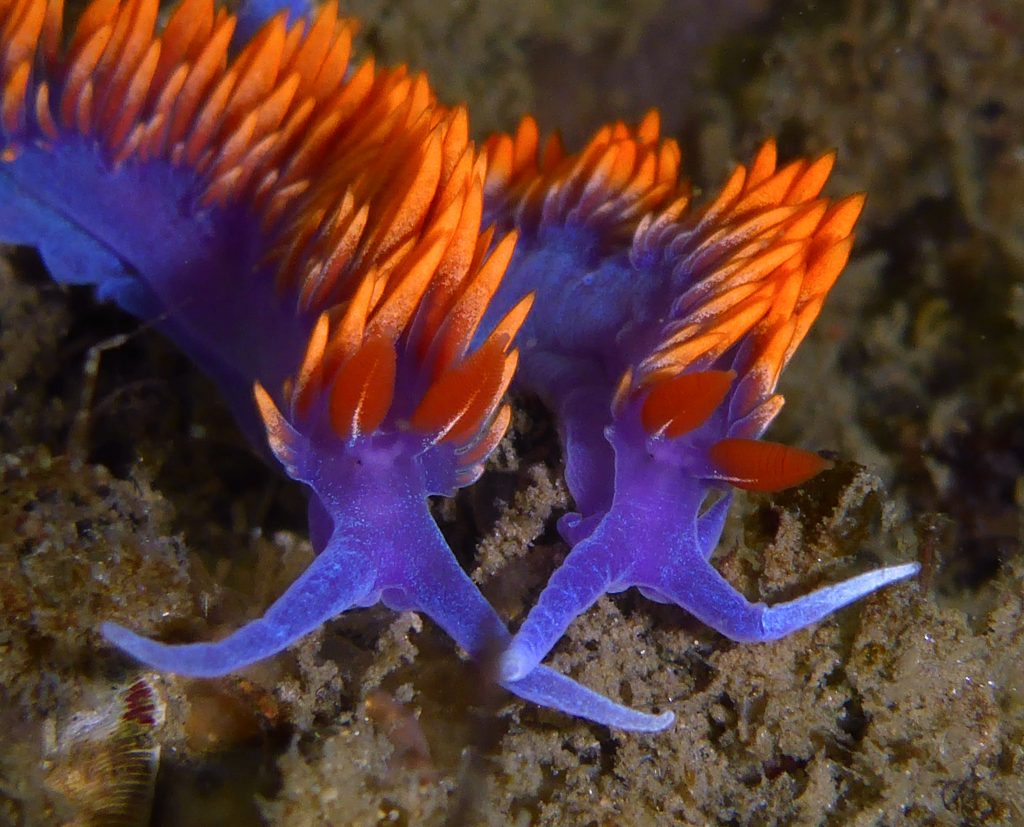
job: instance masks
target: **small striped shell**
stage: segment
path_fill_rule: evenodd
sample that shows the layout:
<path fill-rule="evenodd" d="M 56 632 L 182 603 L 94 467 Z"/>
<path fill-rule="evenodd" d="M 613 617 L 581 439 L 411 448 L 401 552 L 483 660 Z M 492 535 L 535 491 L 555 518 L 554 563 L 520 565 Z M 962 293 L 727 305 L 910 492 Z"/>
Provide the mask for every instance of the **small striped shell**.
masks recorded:
<path fill-rule="evenodd" d="M 77 715 L 64 727 L 48 760 L 47 784 L 68 798 L 76 810 L 76 824 L 131 827 L 148 824 L 161 752 L 159 735 L 164 719 L 164 704 L 150 678 L 142 677 L 116 691 L 106 704 L 97 710 Z"/>

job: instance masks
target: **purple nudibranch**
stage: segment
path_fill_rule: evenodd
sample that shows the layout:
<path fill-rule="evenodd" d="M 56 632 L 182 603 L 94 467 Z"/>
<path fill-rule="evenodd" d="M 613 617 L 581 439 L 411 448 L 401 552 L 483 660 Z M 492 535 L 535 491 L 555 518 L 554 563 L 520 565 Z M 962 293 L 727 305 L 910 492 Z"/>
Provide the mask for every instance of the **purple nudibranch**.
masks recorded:
<path fill-rule="evenodd" d="M 738 166 L 721 193 L 705 207 L 691 209 L 689 188 L 678 176 L 679 151 L 674 141 L 661 139 L 658 115 L 652 111 L 634 130 L 619 122 L 601 129 L 581 152 L 567 157 L 556 137 L 541 146 L 535 122 L 526 117 L 515 134 L 490 139 L 486 215 L 501 229 L 520 233 L 516 251 L 489 313 L 495 316 L 529 290 L 538 298 L 520 333 L 522 354 L 515 384 L 537 394 L 556 412 L 566 460 L 566 480 L 578 508 L 558 525 L 572 550 L 552 577 L 501 659 L 504 679 L 516 679 L 537 666 L 575 619 L 604 594 L 636 586 L 650 599 L 677 604 L 732 640 L 747 642 L 772 641 L 804 627 L 874 590 L 917 573 L 918 563 L 884 567 L 775 606 L 750 603 L 715 570 L 709 559 L 718 542 L 734 487 L 769 492 L 801 483 L 831 464 L 815 454 L 759 439 L 784 402 L 774 391 L 780 374 L 808 330 L 850 254 L 853 226 L 864 204 L 859 194 L 832 202 L 819 194 L 833 166 L 833 154 L 778 167 L 774 142 L 765 143 L 749 168 Z"/>

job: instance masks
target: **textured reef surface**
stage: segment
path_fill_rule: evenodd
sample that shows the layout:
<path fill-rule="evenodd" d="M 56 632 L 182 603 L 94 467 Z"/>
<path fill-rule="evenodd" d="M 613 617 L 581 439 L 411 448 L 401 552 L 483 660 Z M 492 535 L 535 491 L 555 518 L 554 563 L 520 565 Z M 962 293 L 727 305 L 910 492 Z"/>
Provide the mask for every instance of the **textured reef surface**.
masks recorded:
<path fill-rule="evenodd" d="M 283 655 L 224 679 L 197 681 L 146 673 L 102 643 L 96 629 L 107 618 L 184 641 L 217 637 L 260 614 L 312 559 L 301 492 L 254 457 L 209 382 L 160 336 L 82 290 L 57 287 L 30 252 L 8 249 L 0 266 L 0 711 L 0 825 L 110 824 L 112 786 L 95 783 L 104 766 L 116 781 L 139 768 L 121 761 L 127 736 L 150 757 L 152 817 L 136 806 L 137 824 L 277 824 L 1010 824 L 1024 822 L 1024 259 L 1024 9 L 1014 1 L 810 4 L 731 0 L 711 20 L 696 0 L 451 4 L 359 0 L 345 10 L 363 19 L 363 52 L 426 69 L 444 101 L 468 101 L 476 130 L 510 129 L 527 109 L 575 148 L 598 124 L 661 107 L 664 131 L 681 139 L 684 169 L 710 191 L 768 135 L 778 135 L 782 158 L 839 150 L 831 192 L 870 194 L 851 263 L 780 384 L 788 402 L 770 437 L 836 453 L 837 465 L 798 490 L 737 498 L 713 561 L 747 598 L 778 602 L 882 563 L 919 559 L 923 578 L 887 589 L 800 633 L 764 646 L 733 644 L 674 607 L 653 604 L 631 591 L 605 598 L 571 626 L 549 663 L 593 688 L 640 708 L 670 703 L 677 723 L 658 735 L 620 734 L 513 700 L 474 665 L 455 662 L 445 633 L 414 615 L 374 609 L 346 614 Z M 485 595 L 515 628 L 567 551 L 554 524 L 570 508 L 553 421 L 536 399 L 517 399 L 511 430 L 480 483 L 434 509 L 446 538 Z M 164 710 L 142 720 L 131 698 L 140 676 Z"/>

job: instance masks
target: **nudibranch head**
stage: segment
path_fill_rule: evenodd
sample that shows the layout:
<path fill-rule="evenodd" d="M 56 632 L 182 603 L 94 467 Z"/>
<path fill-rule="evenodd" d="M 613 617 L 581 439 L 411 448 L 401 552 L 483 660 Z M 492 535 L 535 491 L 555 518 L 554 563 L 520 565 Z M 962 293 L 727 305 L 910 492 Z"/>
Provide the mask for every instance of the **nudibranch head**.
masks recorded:
<path fill-rule="evenodd" d="M 525 118 L 515 133 L 489 139 L 485 213 L 522 236 L 493 315 L 502 313 L 526 290 L 542 297 L 524 328 L 519 382 L 543 397 L 556 411 L 566 448 L 566 478 L 582 513 L 596 513 L 610 506 L 613 458 L 604 429 L 614 423 L 621 437 L 650 442 L 649 449 L 697 478 L 727 481 L 744 488 L 772 489 L 799 483 L 828 465 L 816 455 L 756 441 L 783 405 L 774 392 L 780 373 L 807 331 L 850 253 L 852 228 L 864 202 L 859 194 L 833 202 L 820 194 L 834 164 L 833 154 L 778 166 L 774 141 L 764 144 L 749 167 L 739 165 L 720 194 L 700 209 L 690 207 L 690 185 L 679 178 L 679 150 L 674 141 L 660 137 L 657 113 L 649 113 L 635 129 L 619 123 L 604 128 L 576 155 L 566 155 L 556 137 L 541 143 L 534 121 Z"/>
<path fill-rule="evenodd" d="M 679 180 L 679 151 L 675 141 L 660 139 L 657 113 L 649 113 L 635 129 L 619 123 L 602 128 L 577 155 L 567 156 L 555 136 L 541 146 L 535 122 L 527 117 L 513 135 L 497 135 L 488 141 L 488 212 L 500 214 L 535 247 L 537 262 L 513 260 L 511 278 L 545 298 L 527 331 L 539 354 L 524 359 L 523 377 L 540 380 L 545 397 L 570 394 L 574 381 L 612 387 L 612 418 L 635 417 L 657 452 L 676 455 L 695 476 L 726 480 L 745 488 L 771 489 L 797 484 L 828 465 L 815 455 L 755 441 L 781 409 L 782 398 L 774 393 L 780 373 L 807 332 L 850 254 L 853 226 L 864 204 L 859 194 L 832 202 L 820 194 L 834 164 L 834 154 L 778 166 L 774 141 L 764 144 L 749 167 L 738 166 L 720 194 L 702 209 L 691 210 L 689 184 Z M 559 313 L 566 322 L 554 326 L 544 313 Z M 567 252 L 560 258 L 551 254 L 562 244 Z M 567 406 L 554 401 L 563 418 Z"/>

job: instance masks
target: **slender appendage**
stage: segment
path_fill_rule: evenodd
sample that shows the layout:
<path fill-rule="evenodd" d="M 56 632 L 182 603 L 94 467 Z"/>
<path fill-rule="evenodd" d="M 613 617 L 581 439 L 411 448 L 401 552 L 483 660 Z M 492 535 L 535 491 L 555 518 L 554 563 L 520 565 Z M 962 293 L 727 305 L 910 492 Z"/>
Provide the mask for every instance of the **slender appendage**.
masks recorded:
<path fill-rule="evenodd" d="M 747 601 L 710 563 L 688 560 L 683 564 L 666 569 L 654 581 L 642 584 L 656 590 L 726 637 L 739 642 L 763 642 L 776 640 L 816 622 L 839 609 L 883 587 L 916 574 L 921 567 L 917 562 L 878 569 L 820 589 L 794 600 L 771 606 Z"/>
<path fill-rule="evenodd" d="M 334 531 L 334 520 L 327 511 L 318 497 L 310 496 L 307 507 L 309 539 L 315 553 L 319 554 L 327 546 Z"/>
<path fill-rule="evenodd" d="M 431 564 L 425 578 L 415 578 L 419 594 L 410 594 L 406 585 L 403 602 L 406 608 L 416 609 L 425 613 L 440 626 L 466 651 L 477 656 L 507 642 L 510 637 L 501 620 L 445 546 L 443 555 L 423 555 Z M 616 702 L 547 667 L 537 666 L 519 680 L 498 679 L 502 686 L 524 700 L 577 717 L 584 718 L 596 723 L 626 731 L 655 732 L 669 727 L 675 718 L 671 712 L 654 715 L 637 711 Z"/>
<path fill-rule="evenodd" d="M 603 523 L 593 534 L 573 549 L 559 568 L 554 572 L 536 604 L 530 611 L 522 626 L 500 659 L 500 673 L 503 680 L 514 681 L 522 678 L 538 665 L 565 632 L 573 620 L 588 609 L 605 593 L 616 588 L 624 574 L 624 563 L 618 562 L 628 559 L 608 535 Z"/>
<path fill-rule="evenodd" d="M 598 526 L 603 516 L 603 512 L 590 515 L 585 518 L 580 512 L 568 512 L 558 519 L 556 527 L 563 540 L 571 546 L 578 544 L 588 537 Z"/>
<path fill-rule="evenodd" d="M 569 515 L 558 526 L 565 540 L 574 546 L 597 526 L 592 518 L 607 511 L 614 497 L 615 462 L 614 453 L 604 434 L 607 423 L 593 412 L 607 408 L 609 401 L 607 393 L 602 387 L 600 391 L 586 390 L 573 393 L 559 405 L 558 416 L 565 455 L 565 480 L 579 513 L 579 519 L 575 520 Z"/>
<path fill-rule="evenodd" d="M 103 623 L 102 633 L 113 644 L 152 668 L 195 677 L 210 677 L 223 675 L 278 653 L 340 613 L 362 602 L 372 590 L 376 578 L 375 561 L 364 549 L 344 545 L 344 538 L 336 536 L 310 566 L 259 619 L 247 624 L 225 638 L 216 642 L 173 645 L 160 643 L 138 635 L 117 624 Z"/>
<path fill-rule="evenodd" d="M 607 405 L 607 399 L 591 392 L 571 394 L 561 407 L 559 418 L 562 423 L 561 433 L 565 454 L 565 482 L 574 500 L 577 511 L 568 513 L 558 520 L 558 532 L 571 547 L 586 539 L 597 527 L 603 515 L 611 505 L 614 494 L 614 453 L 604 434 L 606 425 L 601 418 L 581 414 L 590 413 Z"/>
<path fill-rule="evenodd" d="M 658 715 L 642 713 L 619 704 L 544 666 L 537 666 L 521 681 L 501 681 L 505 688 L 525 700 L 603 725 L 627 731 L 646 732 L 656 732 L 668 728 L 674 721 L 674 713 L 667 711 Z"/>
<path fill-rule="evenodd" d="M 408 549 L 398 564 L 381 574 L 382 601 L 393 609 L 420 611 L 437 623 L 454 641 L 475 659 L 507 640 L 509 635 L 502 621 L 458 563 L 424 503 L 415 509 L 404 509 L 401 520 L 401 544 Z"/>

